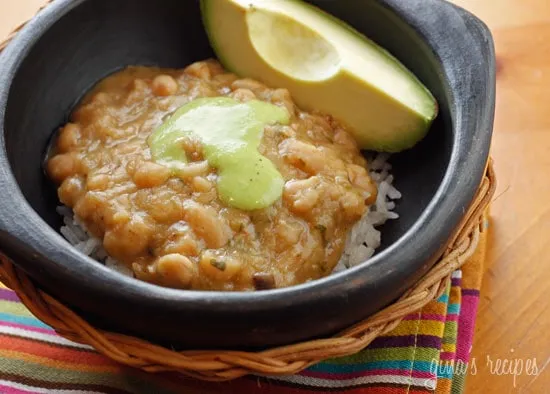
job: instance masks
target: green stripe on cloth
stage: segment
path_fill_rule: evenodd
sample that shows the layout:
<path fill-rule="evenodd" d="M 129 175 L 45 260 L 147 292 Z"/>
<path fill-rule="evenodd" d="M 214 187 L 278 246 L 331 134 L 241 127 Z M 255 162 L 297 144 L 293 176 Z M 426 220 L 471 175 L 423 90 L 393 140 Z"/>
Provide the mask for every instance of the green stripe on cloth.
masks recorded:
<path fill-rule="evenodd" d="M 47 382 L 61 382 L 73 384 L 80 384 L 99 385 L 111 387 L 132 392 L 136 390 L 158 394 L 173 394 L 173 392 L 162 388 L 157 384 L 154 384 L 150 379 L 138 378 L 130 374 L 113 374 L 89 372 L 70 370 L 53 367 L 49 367 L 38 364 L 10 358 L 9 362 L 0 363 L 0 374 L 8 374 L 18 376 L 30 376 L 36 379 Z M 144 378 L 149 376 L 142 375 Z"/>
<path fill-rule="evenodd" d="M 34 316 L 26 309 L 24 305 L 18 302 L 14 302 L 10 301 L 0 300 L 0 310 L 2 313 L 9 314 L 17 316 L 26 317 L 30 317 L 34 318 Z"/>
<path fill-rule="evenodd" d="M 446 322 L 444 335 L 442 339 L 442 344 L 455 344 L 456 342 L 457 327 L 457 323 L 453 321 Z"/>

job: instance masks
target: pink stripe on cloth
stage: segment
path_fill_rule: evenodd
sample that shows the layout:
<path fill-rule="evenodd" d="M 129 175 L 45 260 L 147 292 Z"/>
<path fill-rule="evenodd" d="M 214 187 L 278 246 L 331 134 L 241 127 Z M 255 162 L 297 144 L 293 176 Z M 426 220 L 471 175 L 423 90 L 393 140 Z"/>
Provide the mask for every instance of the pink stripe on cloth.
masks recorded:
<path fill-rule="evenodd" d="M 446 317 L 446 321 L 459 321 L 459 314 L 448 314 Z"/>
<path fill-rule="evenodd" d="M 441 360 L 448 361 L 454 361 L 455 359 L 455 353 L 453 352 L 441 352 L 440 357 Z"/>
<path fill-rule="evenodd" d="M 0 393 L 5 394 L 36 394 L 36 392 L 34 392 L 18 389 L 0 384 Z"/>
<path fill-rule="evenodd" d="M 472 342 L 473 340 L 474 329 L 477 312 L 479 301 L 479 297 L 476 295 L 469 295 L 465 294 L 463 289 L 461 304 L 461 312 L 459 318 L 458 331 L 456 345 L 457 343 L 456 354 L 456 359 L 465 362 L 469 361 Z"/>
<path fill-rule="evenodd" d="M 300 375 L 319 379 L 336 380 L 347 380 L 361 377 L 370 376 L 409 376 L 413 378 L 434 378 L 433 373 L 415 370 L 412 371 L 403 369 L 377 369 L 375 370 L 368 370 L 349 373 L 340 373 L 334 374 L 322 372 L 307 370 L 300 373 Z"/>

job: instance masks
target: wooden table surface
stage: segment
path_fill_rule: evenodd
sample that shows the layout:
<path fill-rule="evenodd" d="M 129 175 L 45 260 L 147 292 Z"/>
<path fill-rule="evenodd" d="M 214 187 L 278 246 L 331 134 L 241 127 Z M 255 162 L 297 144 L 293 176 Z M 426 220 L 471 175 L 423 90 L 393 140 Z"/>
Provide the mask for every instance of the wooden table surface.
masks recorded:
<path fill-rule="evenodd" d="M 550 0 L 453 0 L 457 4 L 475 13 L 488 24 L 495 38 L 498 68 L 498 91 L 494 138 L 492 150 L 499 183 L 498 190 L 492 208 L 492 229 L 472 355 L 475 365 L 471 364 L 467 393 L 506 393 L 550 393 L 550 242 Z M 5 0 L 0 6 L 0 37 L 5 37 L 11 29 L 34 13 L 45 0 Z M 495 369 L 500 362 L 500 370 Z"/>
<path fill-rule="evenodd" d="M 477 374 L 468 377 L 468 392 L 505 393 L 511 392 L 530 393 L 550 393 L 550 279 L 550 26 L 550 2 L 546 0 L 454 0 L 458 4 L 471 11 L 487 23 L 493 32 L 497 58 L 497 104 L 492 151 L 499 185 L 492 207 L 492 230 L 485 270 L 472 356 L 476 360 Z M 515 379 L 509 372 L 499 375 L 491 367 L 490 359 L 494 369 L 498 360 L 508 360 L 517 367 L 518 375 Z M 537 375 L 527 375 L 526 365 L 536 359 Z M 523 371 L 519 372 L 522 363 Z"/>

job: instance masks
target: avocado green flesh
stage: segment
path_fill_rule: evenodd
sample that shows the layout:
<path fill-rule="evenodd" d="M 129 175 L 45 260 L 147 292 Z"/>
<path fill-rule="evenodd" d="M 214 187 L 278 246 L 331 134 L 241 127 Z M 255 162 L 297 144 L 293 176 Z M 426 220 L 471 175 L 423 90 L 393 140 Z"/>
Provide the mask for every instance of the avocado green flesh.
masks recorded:
<path fill-rule="evenodd" d="M 411 147 L 424 137 L 437 114 L 437 103 L 431 94 L 414 75 L 386 51 L 339 20 L 310 5 L 298 0 L 201 0 L 204 23 L 212 45 L 223 66 L 240 75 L 259 80 L 273 87 L 287 88 L 299 106 L 307 110 L 316 110 L 330 114 L 347 126 L 354 135 L 361 148 L 392 152 L 400 151 Z"/>
<path fill-rule="evenodd" d="M 270 160 L 259 153 L 258 148 L 262 138 L 264 127 L 269 124 L 289 124 L 289 115 L 286 110 L 269 103 L 253 100 L 243 103 L 227 97 L 196 99 L 181 107 L 152 134 L 148 141 L 154 161 L 169 166 L 175 173 L 187 163 L 186 155 L 181 146 L 182 139 L 188 137 L 198 138 L 202 143 L 204 156 L 211 166 L 218 169 L 217 189 L 221 200 L 228 205 L 245 210 L 253 210 L 268 207 L 281 197 L 284 184 L 284 179 Z"/>

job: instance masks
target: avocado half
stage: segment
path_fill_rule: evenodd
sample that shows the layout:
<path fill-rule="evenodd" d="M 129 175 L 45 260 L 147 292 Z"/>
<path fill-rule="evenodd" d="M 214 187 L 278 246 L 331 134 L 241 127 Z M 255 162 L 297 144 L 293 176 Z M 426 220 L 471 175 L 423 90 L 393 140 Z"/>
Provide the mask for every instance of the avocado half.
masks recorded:
<path fill-rule="evenodd" d="M 437 114 L 437 102 L 426 87 L 403 65 L 385 50 L 343 22 L 313 6 L 298 0 L 200 0 L 204 24 L 212 46 L 224 67 L 240 76 L 256 79 L 272 87 L 287 88 L 298 105 L 305 110 L 317 110 L 331 115 L 349 128 L 362 149 L 390 152 L 397 152 L 410 148 L 424 137 Z"/>

